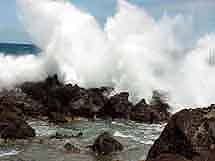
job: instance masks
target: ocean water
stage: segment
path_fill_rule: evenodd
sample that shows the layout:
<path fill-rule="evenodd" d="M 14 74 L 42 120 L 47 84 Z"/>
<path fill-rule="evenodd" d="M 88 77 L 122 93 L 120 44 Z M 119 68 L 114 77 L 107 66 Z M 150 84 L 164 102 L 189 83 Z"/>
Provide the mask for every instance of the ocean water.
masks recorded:
<path fill-rule="evenodd" d="M 105 20 L 95 16 L 72 1 L 62 0 L 17 0 L 17 12 L 24 27 L 33 42 L 38 48 L 31 45 L 3 44 L 0 56 L 0 90 L 4 88 L 10 88 L 17 84 L 27 81 L 38 81 L 44 79 L 49 75 L 57 73 L 60 79 L 66 83 L 74 83 L 86 88 L 105 86 L 110 86 L 115 88 L 117 92 L 126 91 L 130 92 L 130 99 L 134 104 L 143 98 L 149 101 L 154 90 L 158 90 L 165 93 L 173 113 L 185 107 L 198 107 L 207 106 L 215 101 L 214 89 L 215 72 L 215 35 L 214 30 L 203 31 L 199 34 L 193 35 L 198 27 L 198 24 L 205 25 L 201 19 L 197 21 L 195 17 L 203 17 L 207 23 L 211 23 L 203 16 L 196 16 L 195 11 L 189 14 L 179 11 L 173 14 L 163 13 L 162 16 L 156 16 L 151 12 L 143 7 L 138 5 L 136 0 L 131 1 L 121 0 L 117 0 L 115 11 L 109 15 Z M 95 122 L 80 122 L 76 124 L 68 125 L 61 127 L 57 127 L 37 122 L 32 124 L 36 129 L 38 133 L 41 137 L 45 137 L 58 130 L 64 133 L 72 133 L 84 129 L 84 137 L 80 140 L 74 140 L 75 144 L 81 147 L 91 142 L 95 136 L 103 129 L 109 131 L 126 145 L 125 151 L 113 157 L 120 157 L 117 159 L 131 161 L 145 158 L 148 150 L 154 141 L 160 134 L 164 125 L 147 125 L 121 121 L 109 123 L 100 121 Z M 3 146 L 0 151 L 6 161 L 13 154 L 17 157 L 42 161 L 55 161 L 57 156 L 59 161 L 73 159 L 78 161 L 85 160 L 99 160 L 100 158 L 93 157 L 86 152 L 82 155 L 64 155 L 62 148 L 64 141 L 53 141 L 47 140 L 45 144 L 39 144 L 34 142 Z M 199 12 L 208 8 L 200 9 L 198 5 L 196 7 Z M 184 6 L 182 10 L 187 7 L 183 2 Z M 102 26 L 99 21 L 104 21 Z M 200 0 L 197 4 L 201 5 Z M 191 3 L 192 9 L 194 4 Z"/>
<path fill-rule="evenodd" d="M 32 44 L 25 44 L 9 43 L 0 43 L 0 53 L 4 54 L 5 55 L 12 55 L 16 56 L 20 55 L 19 56 L 28 54 L 32 54 L 37 55 L 40 51 L 41 53 L 41 49 L 40 49 L 34 45 Z"/>
<path fill-rule="evenodd" d="M 18 141 L 11 143 L 1 145 L 0 150 L 0 161 L 16 161 L 17 158 L 29 161 L 81 161 L 85 160 L 90 161 L 110 161 L 114 160 L 131 161 L 136 161 L 140 160 L 145 159 L 149 149 L 153 143 L 159 136 L 161 132 L 165 125 L 149 125 L 119 120 L 110 122 L 98 120 L 94 122 L 88 121 L 79 121 L 72 123 L 59 126 L 50 125 L 46 122 L 38 121 L 30 121 L 29 123 L 32 127 L 36 129 L 37 135 L 36 139 L 29 141 Z M 105 131 L 108 131 L 119 141 L 123 144 L 124 148 L 122 152 L 115 153 L 112 155 L 103 157 L 94 155 L 86 146 L 91 145 L 98 135 Z M 48 137 L 53 135 L 57 132 L 69 136 L 78 134 L 80 131 L 84 135 L 80 138 L 75 138 L 59 140 L 53 139 L 48 139 Z M 81 150 L 81 154 L 66 153 L 63 147 L 67 142 L 71 143 Z M 43 140 L 42 143 L 38 140 Z"/>
<path fill-rule="evenodd" d="M 91 161 L 111 161 L 115 159 L 126 161 L 135 161 L 145 159 L 147 155 L 148 151 L 153 143 L 159 136 L 165 125 L 150 125 L 121 120 L 111 121 L 96 120 L 95 122 L 85 120 L 79 121 L 72 123 L 59 126 L 54 125 L 49 123 L 37 120 L 29 121 L 29 123 L 36 131 L 37 137 L 31 141 L 21 140 L 13 142 L 5 143 L 2 140 L 0 147 L 0 161 L 17 161 L 17 159 L 21 159 L 29 161 L 84 161 L 82 160 Z M 124 149 L 122 152 L 114 154 L 113 156 L 104 157 L 104 158 L 93 155 L 85 146 L 92 144 L 96 137 L 104 131 L 108 131 L 118 140 L 124 145 Z M 5 53 L 1 55 L 10 56 L 14 56 L 18 58 L 24 56 L 33 55 L 37 56 L 42 50 L 32 44 L 18 44 L 0 43 L 0 53 Z M 70 136 L 71 135 L 75 135 L 81 132 L 84 134 L 81 138 L 66 139 L 62 140 L 49 139 L 49 137 L 55 134 L 56 132 L 62 134 Z M 81 154 L 69 154 L 64 151 L 63 147 L 66 142 L 69 142 L 76 146 L 82 150 Z M 39 140 L 43 140 L 43 143 L 41 144 Z"/>

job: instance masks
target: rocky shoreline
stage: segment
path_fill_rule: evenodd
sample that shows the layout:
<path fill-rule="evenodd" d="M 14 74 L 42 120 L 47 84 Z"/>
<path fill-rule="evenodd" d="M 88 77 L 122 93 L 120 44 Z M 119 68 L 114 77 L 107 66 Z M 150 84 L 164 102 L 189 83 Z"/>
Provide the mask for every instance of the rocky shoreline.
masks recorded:
<path fill-rule="evenodd" d="M 46 80 L 39 82 L 26 82 L 12 90 L 5 90 L 0 92 L 0 137 L 6 141 L 13 139 L 29 139 L 36 136 L 35 130 L 27 124 L 27 120 L 33 118 L 44 120 L 57 124 L 71 122 L 78 117 L 82 117 L 88 119 L 93 120 L 97 118 L 104 119 L 125 119 L 149 124 L 156 123 L 168 122 L 168 123 L 161 135 L 154 144 L 148 154 L 147 161 L 215 161 L 215 106 L 213 105 L 207 108 L 187 110 L 187 109 L 180 111 L 172 116 L 168 111 L 170 107 L 162 98 L 158 91 L 153 93 L 152 101 L 148 103 L 143 99 L 135 105 L 130 102 L 128 93 L 124 92 L 113 95 L 112 93 L 113 89 L 108 87 L 85 89 L 75 85 L 61 83 L 58 79 L 56 74 L 52 77 L 48 77 Z M 100 155 L 109 154 L 113 152 L 123 150 L 123 145 L 108 133 L 102 133 L 89 148 L 94 152 Z M 70 144 L 65 144 L 64 148 L 74 153 L 81 152 Z M 67 137 L 57 134 L 50 139 L 64 139 Z"/>
<path fill-rule="evenodd" d="M 49 77 L 45 80 L 40 82 L 28 82 L 24 83 L 13 90 L 5 90 L 0 93 L 0 137 L 5 139 L 10 138 L 26 138 L 35 136 L 35 132 L 25 121 L 29 118 L 34 118 L 41 119 L 45 118 L 49 121 L 57 124 L 71 121 L 78 117 L 90 119 L 100 118 L 105 119 L 125 119 L 147 123 L 159 123 L 168 121 L 170 117 L 168 110 L 170 108 L 168 104 L 163 102 L 158 96 L 154 96 L 153 100 L 151 104 L 147 104 L 145 100 L 141 100 L 138 104 L 134 105 L 129 101 L 129 93 L 124 92 L 111 96 L 110 95 L 113 89 L 108 87 L 85 89 L 76 85 L 66 84 L 62 84 L 58 79 L 56 74 L 52 77 Z"/>

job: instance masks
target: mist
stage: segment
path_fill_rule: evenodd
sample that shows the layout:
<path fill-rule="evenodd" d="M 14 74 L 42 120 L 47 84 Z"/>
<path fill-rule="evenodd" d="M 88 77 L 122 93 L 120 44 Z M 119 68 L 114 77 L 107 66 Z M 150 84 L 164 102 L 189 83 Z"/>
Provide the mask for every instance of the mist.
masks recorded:
<path fill-rule="evenodd" d="M 136 6 L 124 0 L 118 0 L 117 10 L 114 16 L 108 18 L 106 23 L 103 29 L 94 16 L 78 8 L 70 2 L 64 1 L 42 0 L 17 0 L 19 17 L 29 35 L 34 43 L 44 51 L 37 56 L 31 55 L 17 57 L 0 55 L 0 88 L 7 88 L 28 81 L 38 81 L 44 79 L 49 75 L 57 73 L 61 79 L 66 83 L 73 83 L 88 88 L 92 87 L 109 86 L 114 87 L 118 92 L 123 91 L 129 91 L 131 101 L 136 102 L 143 98 L 150 99 L 154 90 L 158 90 L 167 93 L 169 103 L 173 106 L 173 111 L 177 111 L 186 106 L 196 107 L 212 104 L 215 99 L 213 82 L 215 81 L 215 60 L 214 53 L 215 35 L 212 33 L 208 33 L 196 39 L 192 39 L 194 27 L 194 21 L 192 15 L 187 15 L 179 14 L 175 16 L 164 15 L 158 19 L 153 18 L 144 8 Z"/>

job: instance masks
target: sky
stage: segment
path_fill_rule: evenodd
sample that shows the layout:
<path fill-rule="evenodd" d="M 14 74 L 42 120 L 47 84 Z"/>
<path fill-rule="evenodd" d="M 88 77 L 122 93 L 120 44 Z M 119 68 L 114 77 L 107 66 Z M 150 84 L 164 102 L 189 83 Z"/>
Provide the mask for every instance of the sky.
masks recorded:
<path fill-rule="evenodd" d="M 147 10 L 148 13 L 157 19 L 161 18 L 165 14 L 172 16 L 177 14 L 181 14 L 192 15 L 194 28 L 195 29 L 194 33 L 197 35 L 213 32 L 215 31 L 215 0 L 127 0 Z M 21 43 L 26 42 L 32 42 L 25 30 L 22 24 L 19 20 L 16 7 L 16 0 L 0 0 L 0 42 L 17 42 Z M 101 25 L 104 25 L 107 17 L 111 16 L 115 13 L 116 7 L 116 0 L 69 0 L 83 10 L 90 13 L 97 18 Z"/>

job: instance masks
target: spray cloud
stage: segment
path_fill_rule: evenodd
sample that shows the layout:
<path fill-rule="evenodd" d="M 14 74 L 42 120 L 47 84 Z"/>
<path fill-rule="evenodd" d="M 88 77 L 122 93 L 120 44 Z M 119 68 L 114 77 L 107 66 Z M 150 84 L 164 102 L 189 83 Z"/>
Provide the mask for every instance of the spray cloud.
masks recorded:
<path fill-rule="evenodd" d="M 125 90 L 131 92 L 131 100 L 136 101 L 142 98 L 151 98 L 152 90 L 161 90 L 167 92 L 171 103 L 175 105 L 207 105 L 211 103 L 215 100 L 213 83 L 215 79 L 214 71 L 215 67 L 213 63 L 213 52 L 209 51 L 215 43 L 215 35 L 209 34 L 200 38 L 196 44 L 192 44 L 187 41 L 191 37 L 193 24 L 192 16 L 179 15 L 172 17 L 165 15 L 157 21 L 143 9 L 133 5 L 123 0 L 118 0 L 118 6 L 117 11 L 114 16 L 108 18 L 103 30 L 94 17 L 76 7 L 71 3 L 63 1 L 43 0 L 17 0 L 19 15 L 34 43 L 44 50 L 39 56 L 25 56 L 19 57 L 5 56 L 1 55 L 0 60 L 0 81 L 1 87 L 9 86 L 26 81 L 39 80 L 43 79 L 49 74 L 57 73 L 64 78 L 65 82 L 77 83 L 85 87 L 112 86 L 121 91 Z"/>

